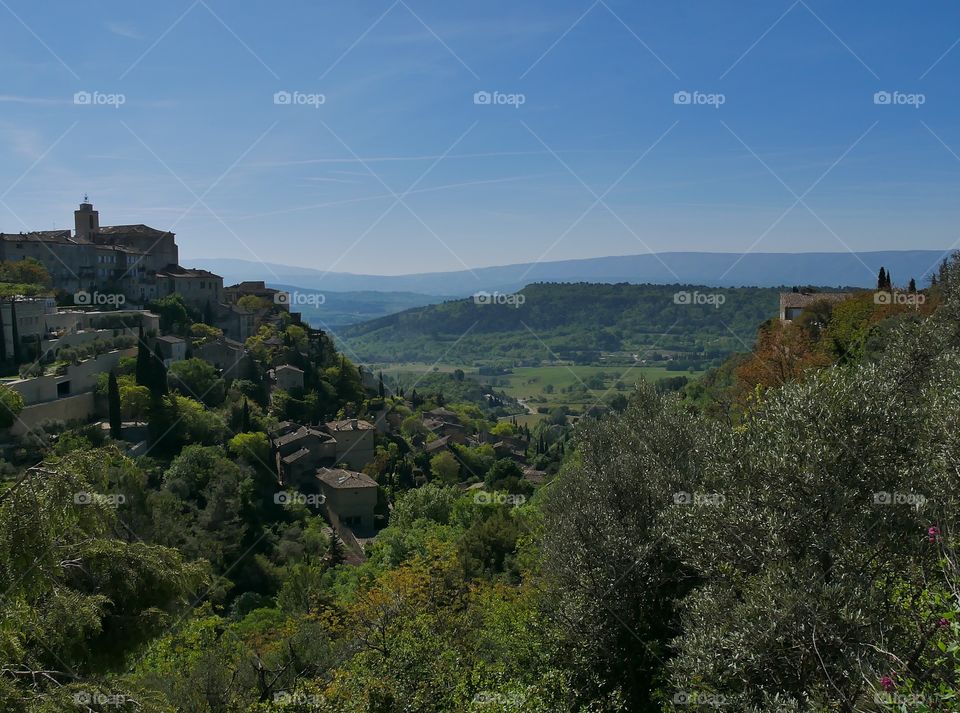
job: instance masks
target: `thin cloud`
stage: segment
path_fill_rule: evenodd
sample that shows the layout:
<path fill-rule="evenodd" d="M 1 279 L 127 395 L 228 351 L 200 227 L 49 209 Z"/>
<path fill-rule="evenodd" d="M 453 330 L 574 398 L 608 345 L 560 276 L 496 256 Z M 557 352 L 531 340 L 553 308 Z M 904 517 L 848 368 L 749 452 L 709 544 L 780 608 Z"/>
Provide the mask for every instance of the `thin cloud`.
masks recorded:
<path fill-rule="evenodd" d="M 108 22 L 106 25 L 106 29 L 113 34 L 125 38 L 141 41 L 145 39 L 133 26 L 125 23 L 113 22 Z"/>
<path fill-rule="evenodd" d="M 73 102 L 65 100 L 17 95 L 0 95 L 0 103 L 15 103 L 31 105 L 64 105 Z"/>

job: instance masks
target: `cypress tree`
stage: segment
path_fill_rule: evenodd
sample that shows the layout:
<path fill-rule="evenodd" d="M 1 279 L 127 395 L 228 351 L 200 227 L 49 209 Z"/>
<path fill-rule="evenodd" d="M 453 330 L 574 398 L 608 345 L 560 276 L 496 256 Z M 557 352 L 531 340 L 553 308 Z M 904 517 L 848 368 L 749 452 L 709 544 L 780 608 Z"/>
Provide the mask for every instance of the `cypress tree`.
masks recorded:
<path fill-rule="evenodd" d="M 886 291 L 892 291 L 893 287 L 892 279 L 891 275 L 891 271 L 888 270 L 886 274 Z"/>
<path fill-rule="evenodd" d="M 250 413 L 249 404 L 246 396 L 244 399 L 241 420 L 241 426 L 240 431 L 245 433 L 250 431 Z"/>
<path fill-rule="evenodd" d="M 342 543 L 336 532 L 331 532 L 331 538 L 327 554 L 328 562 L 330 567 L 336 566 L 342 564 L 345 560 Z"/>
<path fill-rule="evenodd" d="M 16 299 L 14 298 L 10 301 L 11 309 L 12 341 L 13 358 L 16 365 L 20 365 L 22 355 L 20 346 L 19 331 L 16 314 Z"/>
<path fill-rule="evenodd" d="M 151 354 L 144 340 L 144 332 L 142 323 L 139 328 L 138 339 L 138 348 L 136 360 L 135 379 L 138 385 L 150 387 L 150 370 Z"/>
<path fill-rule="evenodd" d="M 916 283 L 914 278 L 911 278 L 909 282 L 908 291 L 908 292 L 912 293 L 916 293 Z"/>
<path fill-rule="evenodd" d="M 155 345 L 153 356 L 150 367 L 150 382 L 148 386 L 155 397 L 160 397 L 167 394 L 167 371 L 163 361 L 162 351 L 160 350 L 159 341 Z"/>
<path fill-rule="evenodd" d="M 3 305 L 5 304 L 5 300 L 0 300 L 0 361 L 5 362 L 7 361 L 7 354 L 5 330 L 5 326 L 3 318 Z"/>
<path fill-rule="evenodd" d="M 117 377 L 115 368 L 110 370 L 108 381 L 108 408 L 110 432 L 112 439 L 119 440 L 122 436 L 121 401 Z"/>
<path fill-rule="evenodd" d="M 379 398 L 383 399 L 385 395 L 385 387 L 384 387 L 382 371 L 379 374 L 378 392 Z"/>
<path fill-rule="evenodd" d="M 887 280 L 885 268 L 881 266 L 878 276 L 877 289 L 881 291 L 886 289 Z"/>

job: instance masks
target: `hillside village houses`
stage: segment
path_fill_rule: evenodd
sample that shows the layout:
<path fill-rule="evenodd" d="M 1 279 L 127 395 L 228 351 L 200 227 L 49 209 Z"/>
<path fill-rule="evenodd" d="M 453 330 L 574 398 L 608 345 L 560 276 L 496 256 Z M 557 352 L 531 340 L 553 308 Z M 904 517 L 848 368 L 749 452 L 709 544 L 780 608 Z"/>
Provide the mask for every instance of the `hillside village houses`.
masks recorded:
<path fill-rule="evenodd" d="M 243 342 L 255 332 L 259 315 L 236 304 L 237 299 L 247 294 L 269 295 L 279 309 L 287 309 L 284 294 L 261 283 L 242 283 L 224 289 L 222 277 L 209 271 L 181 266 L 174 233 L 140 224 L 101 226 L 99 213 L 86 198 L 74 213 L 74 230 L 35 231 L 26 233 L 0 233 L 0 261 L 15 261 L 32 258 L 42 264 L 50 275 L 52 291 L 73 296 L 74 307 L 58 307 L 55 296 L 17 297 L 0 300 L 0 357 L 22 364 L 56 362 L 62 349 L 96 345 L 96 355 L 58 370 L 56 374 L 45 373 L 4 382 L 22 395 L 26 407 L 11 431 L 15 436 L 42 422 L 88 419 L 94 412 L 93 390 L 100 374 L 114 368 L 122 357 L 135 355 L 139 330 L 161 351 L 165 365 L 187 358 L 189 346 L 184 338 L 160 333 L 160 317 L 142 308 L 149 301 L 176 293 L 188 306 L 211 317 L 211 321 L 224 332 L 223 336 L 198 347 L 198 355 L 222 370 L 238 368 L 247 356 Z"/>
<path fill-rule="evenodd" d="M 68 293 L 88 295 L 105 294 L 123 294 L 126 304 L 141 304 L 171 294 L 179 294 L 187 305 L 201 311 L 210 310 L 215 325 L 223 330 L 227 337 L 241 342 L 253 334 L 256 315 L 236 305 L 237 299 L 249 293 L 267 296 L 282 309 L 289 302 L 281 291 L 266 288 L 263 283 L 245 283 L 225 288 L 222 277 L 207 270 L 183 267 L 179 263 L 179 252 L 174 233 L 153 228 L 142 224 L 101 226 L 99 213 L 86 198 L 74 213 L 74 230 L 35 231 L 27 233 L 0 233 L 0 260 L 8 261 L 32 258 L 43 264 L 51 276 L 53 289 Z"/>

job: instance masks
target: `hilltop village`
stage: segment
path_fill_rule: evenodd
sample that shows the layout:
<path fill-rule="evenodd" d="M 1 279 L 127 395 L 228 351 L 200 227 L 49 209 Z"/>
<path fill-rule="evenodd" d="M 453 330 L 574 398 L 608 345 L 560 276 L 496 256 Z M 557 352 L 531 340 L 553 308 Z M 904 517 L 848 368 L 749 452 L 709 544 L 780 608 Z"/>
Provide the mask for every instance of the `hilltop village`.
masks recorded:
<path fill-rule="evenodd" d="M 415 384 L 408 395 L 338 353 L 330 337 L 290 310 L 290 295 L 254 280 L 226 286 L 218 274 L 181 265 L 174 233 L 142 225 L 101 225 L 99 212 L 86 198 L 74 213 L 74 229 L 0 234 L 0 347 L 7 457 L 27 463 L 39 446 L 71 428 L 94 428 L 118 442 L 130 457 L 173 457 L 189 445 L 224 445 L 264 474 L 280 505 L 301 500 L 323 515 L 351 561 L 363 561 L 365 542 L 387 524 L 392 500 L 398 492 L 434 481 L 483 492 L 491 477 L 514 492 L 531 494 L 558 466 L 567 429 L 559 426 L 536 435 L 510 417 L 522 407 L 504 408 L 503 394 L 481 393 L 475 403 L 446 404 L 442 390 L 418 394 Z"/>

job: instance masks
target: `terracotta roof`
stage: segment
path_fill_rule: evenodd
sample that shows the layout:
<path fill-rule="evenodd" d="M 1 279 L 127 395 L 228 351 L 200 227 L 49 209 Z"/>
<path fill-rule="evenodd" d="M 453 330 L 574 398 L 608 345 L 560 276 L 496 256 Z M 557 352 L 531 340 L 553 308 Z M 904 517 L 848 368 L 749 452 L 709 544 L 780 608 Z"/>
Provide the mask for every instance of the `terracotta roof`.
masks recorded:
<path fill-rule="evenodd" d="M 20 242 L 32 241 L 37 242 L 69 242 L 73 243 L 77 242 L 73 239 L 69 230 L 54 230 L 50 231 L 33 231 L 26 233 L 10 234 L 4 233 L 0 233 L 0 239 L 7 241 Z"/>
<path fill-rule="evenodd" d="M 99 235 L 141 235 L 151 237 L 160 237 L 166 235 L 173 235 L 168 231 L 163 231 L 141 224 L 133 224 L 129 225 L 102 226 L 95 232 Z"/>
<path fill-rule="evenodd" d="M 365 430 L 370 430 L 375 429 L 373 425 L 366 421 L 357 419 L 343 419 L 345 420 L 327 422 L 326 426 L 329 430 L 334 431 Z"/>
<path fill-rule="evenodd" d="M 444 418 L 452 418 L 459 419 L 458 414 L 450 410 L 443 408 L 437 408 L 426 412 L 427 415 L 435 417 Z"/>
<path fill-rule="evenodd" d="M 424 447 L 424 453 L 432 453 L 446 447 L 449 441 L 449 437 L 445 437 L 439 438 L 426 444 Z"/>
<path fill-rule="evenodd" d="M 330 487 L 343 489 L 377 487 L 377 483 L 370 477 L 362 473 L 343 469 L 319 468 L 316 475 L 317 479 Z"/>
<path fill-rule="evenodd" d="M 850 298 L 854 294 L 850 292 L 821 292 L 817 293 L 793 292 L 780 293 L 780 304 L 781 308 L 804 308 L 815 303 L 823 301 L 836 302 Z"/>
<path fill-rule="evenodd" d="M 276 447 L 280 448 L 288 444 L 304 438 L 313 436 L 328 442 L 333 441 L 332 437 L 325 433 L 308 427 L 301 426 L 299 429 L 288 433 L 275 439 L 275 443 Z"/>
<path fill-rule="evenodd" d="M 220 276 L 205 269 L 193 268 L 187 268 L 177 265 L 170 264 L 156 272 L 157 276 L 182 277 L 205 278 L 220 278 Z"/>
<path fill-rule="evenodd" d="M 282 458 L 283 463 L 290 464 L 305 456 L 311 452 L 306 448 L 302 448 L 297 451 L 289 455 Z"/>

